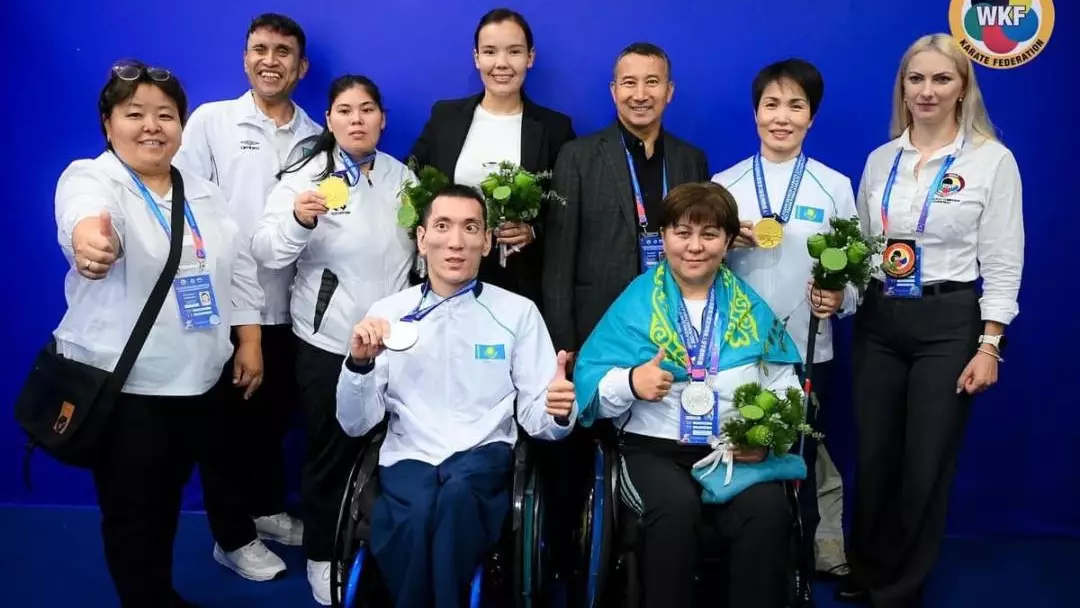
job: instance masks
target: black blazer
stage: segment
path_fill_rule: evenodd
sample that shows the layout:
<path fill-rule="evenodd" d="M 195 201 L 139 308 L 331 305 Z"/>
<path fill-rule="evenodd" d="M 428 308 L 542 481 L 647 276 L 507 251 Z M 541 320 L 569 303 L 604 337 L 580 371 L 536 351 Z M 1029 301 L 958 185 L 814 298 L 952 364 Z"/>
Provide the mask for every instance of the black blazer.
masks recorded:
<path fill-rule="evenodd" d="M 546 219 L 545 248 L 542 283 L 545 318 L 557 350 L 577 351 L 609 307 L 633 279 L 640 274 L 638 226 L 631 181 L 619 125 L 615 124 L 595 134 L 575 140 L 563 148 L 554 170 L 554 188 L 567 199 L 567 206 L 552 206 Z M 709 181 L 710 176 L 707 158 L 703 151 L 665 131 L 662 136 L 670 189 L 685 183 Z"/>
<path fill-rule="evenodd" d="M 482 93 L 467 98 L 438 101 L 433 105 L 430 116 L 422 132 L 410 151 L 421 166 L 434 166 L 452 180 L 476 110 L 483 97 Z M 570 116 L 538 105 L 524 96 L 521 145 L 521 165 L 525 170 L 536 173 L 552 170 L 562 146 L 575 137 Z M 480 280 L 499 286 L 529 298 L 541 307 L 541 267 L 544 245 L 544 227 L 547 212 L 545 208 L 534 224 L 537 239 L 521 251 L 508 257 L 506 269 L 498 264 L 498 248 L 493 244 L 492 250 L 481 263 Z"/>

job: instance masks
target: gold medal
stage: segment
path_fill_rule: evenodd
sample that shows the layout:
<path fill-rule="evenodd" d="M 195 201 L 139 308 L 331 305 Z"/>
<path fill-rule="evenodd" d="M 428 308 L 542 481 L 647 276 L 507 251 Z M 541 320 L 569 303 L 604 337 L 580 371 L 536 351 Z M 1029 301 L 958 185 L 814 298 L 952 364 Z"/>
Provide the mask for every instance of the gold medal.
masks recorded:
<path fill-rule="evenodd" d="M 349 196 L 348 186 L 343 179 L 337 176 L 331 176 L 318 184 L 318 191 L 325 199 L 325 203 L 328 209 L 334 210 L 342 208 L 347 204 Z"/>
<path fill-rule="evenodd" d="M 769 217 L 761 220 L 754 227 L 754 232 L 757 237 L 760 247 L 766 249 L 771 249 L 779 246 L 783 238 L 783 226 L 773 217 Z"/>

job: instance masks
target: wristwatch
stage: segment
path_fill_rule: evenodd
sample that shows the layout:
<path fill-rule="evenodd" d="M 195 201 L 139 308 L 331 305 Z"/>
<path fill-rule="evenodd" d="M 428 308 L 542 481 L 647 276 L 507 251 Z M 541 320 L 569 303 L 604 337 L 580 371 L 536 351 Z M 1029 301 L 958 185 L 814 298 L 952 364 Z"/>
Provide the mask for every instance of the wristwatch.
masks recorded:
<path fill-rule="evenodd" d="M 1003 353 L 1007 343 L 1006 337 L 1003 335 L 980 335 L 978 339 L 978 344 L 987 344 L 995 347 L 999 353 Z"/>

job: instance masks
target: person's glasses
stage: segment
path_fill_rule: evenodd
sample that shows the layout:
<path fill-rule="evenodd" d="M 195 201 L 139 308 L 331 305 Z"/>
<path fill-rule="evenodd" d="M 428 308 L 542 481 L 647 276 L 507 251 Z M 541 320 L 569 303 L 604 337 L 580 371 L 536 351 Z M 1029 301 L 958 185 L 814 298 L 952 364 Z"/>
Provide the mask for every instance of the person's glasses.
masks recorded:
<path fill-rule="evenodd" d="M 136 64 L 127 63 L 114 65 L 112 70 L 115 75 L 122 80 L 127 81 L 134 81 L 139 79 L 144 72 L 150 79 L 159 82 L 163 82 L 169 80 L 172 76 L 170 71 L 166 69 Z"/>

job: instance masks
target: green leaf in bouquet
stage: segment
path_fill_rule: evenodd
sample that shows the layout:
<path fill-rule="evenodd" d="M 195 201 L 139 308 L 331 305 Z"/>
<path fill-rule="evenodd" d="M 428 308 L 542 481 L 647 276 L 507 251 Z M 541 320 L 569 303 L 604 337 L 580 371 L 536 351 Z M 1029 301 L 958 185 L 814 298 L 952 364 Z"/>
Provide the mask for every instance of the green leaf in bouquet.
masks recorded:
<path fill-rule="evenodd" d="M 419 219 L 419 215 L 411 202 L 404 202 L 398 210 L 397 215 L 398 224 L 403 228 L 410 229 L 415 226 Z"/>
<path fill-rule="evenodd" d="M 533 175 L 525 171 L 521 171 L 516 174 L 514 178 L 514 186 L 520 189 L 524 189 L 535 184 L 536 180 Z"/>
<path fill-rule="evenodd" d="M 827 271 L 834 272 L 839 272 L 845 269 L 848 263 L 848 257 L 842 249 L 831 247 L 826 249 L 821 253 L 820 260 L 822 265 Z"/>
<path fill-rule="evenodd" d="M 807 241 L 808 252 L 813 259 L 819 259 L 821 255 L 826 249 L 829 246 L 825 235 L 821 234 L 814 234 L 809 237 Z"/>
<path fill-rule="evenodd" d="M 846 248 L 847 260 L 851 265 L 859 265 L 870 256 L 870 249 L 863 241 L 854 241 Z"/>
<path fill-rule="evenodd" d="M 512 191 L 509 186 L 502 185 L 494 188 L 491 195 L 495 200 L 503 202 L 510 198 Z"/>
<path fill-rule="evenodd" d="M 757 405 L 749 405 L 739 408 L 739 414 L 748 420 L 754 421 L 761 420 L 765 415 L 765 411 Z"/>

